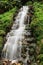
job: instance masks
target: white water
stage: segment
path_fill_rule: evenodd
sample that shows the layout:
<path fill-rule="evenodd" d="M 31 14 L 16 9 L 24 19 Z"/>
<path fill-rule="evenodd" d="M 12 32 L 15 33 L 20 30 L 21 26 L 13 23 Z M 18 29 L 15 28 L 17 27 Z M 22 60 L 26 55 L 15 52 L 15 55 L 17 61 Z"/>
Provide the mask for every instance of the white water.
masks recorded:
<path fill-rule="evenodd" d="M 7 59 L 12 60 L 20 59 L 21 57 L 21 50 L 22 44 L 22 40 L 24 37 L 25 24 L 24 23 L 27 18 L 28 8 L 29 10 L 28 6 L 23 6 L 20 10 L 20 11 L 17 16 L 15 21 L 12 27 L 12 30 L 8 33 L 6 37 L 7 41 L 3 49 L 4 53 L 4 57 Z"/>

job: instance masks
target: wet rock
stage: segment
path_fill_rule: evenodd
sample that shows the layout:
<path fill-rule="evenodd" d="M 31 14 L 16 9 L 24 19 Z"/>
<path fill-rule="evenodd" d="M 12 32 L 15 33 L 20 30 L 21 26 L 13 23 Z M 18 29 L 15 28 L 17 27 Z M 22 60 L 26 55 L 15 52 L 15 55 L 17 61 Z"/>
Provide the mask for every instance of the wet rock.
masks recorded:
<path fill-rule="evenodd" d="M 23 65 L 23 62 L 21 61 L 17 61 L 15 62 L 14 60 L 13 63 L 12 61 L 10 65 Z"/>
<path fill-rule="evenodd" d="M 26 26 L 25 30 L 29 30 L 32 29 L 28 26 Z"/>
<path fill-rule="evenodd" d="M 29 53 L 31 55 L 33 55 L 35 51 L 34 48 L 30 48 Z"/>
<path fill-rule="evenodd" d="M 26 58 L 26 54 L 21 54 L 21 57 L 25 59 Z"/>
<path fill-rule="evenodd" d="M 19 62 L 17 65 L 21 65 Z"/>
<path fill-rule="evenodd" d="M 20 63 L 22 65 L 23 65 L 23 61 L 22 62 L 21 60 L 17 62 Z"/>
<path fill-rule="evenodd" d="M 31 35 L 31 33 L 29 32 L 27 32 L 23 35 L 28 36 L 30 37 Z"/>
<path fill-rule="evenodd" d="M 38 45 L 36 48 L 36 54 L 38 55 L 40 52 L 40 47 Z"/>
<path fill-rule="evenodd" d="M 22 53 L 26 53 L 27 49 L 26 50 L 27 46 L 25 44 L 22 48 Z"/>
<path fill-rule="evenodd" d="M 33 38 L 26 38 L 28 39 L 24 39 L 29 43 L 31 43 L 35 42 L 35 39 Z"/>
<path fill-rule="evenodd" d="M 29 60 L 27 60 L 27 65 L 30 65 L 31 63 L 31 61 Z"/>
<path fill-rule="evenodd" d="M 37 65 L 37 63 L 33 63 L 30 65 Z"/>
<path fill-rule="evenodd" d="M 20 26 L 18 24 L 14 24 L 12 28 L 12 30 L 16 29 L 15 30 Z"/>
<path fill-rule="evenodd" d="M 9 64 L 12 65 L 18 65 L 15 63 L 11 63 L 13 64 Z"/>
<path fill-rule="evenodd" d="M 30 44 L 26 42 L 25 39 L 22 41 L 22 46 L 25 45 Z M 27 47 L 27 46 L 26 45 L 26 47 Z"/>
<path fill-rule="evenodd" d="M 36 46 L 36 43 L 32 43 L 28 46 L 31 48 L 34 48 L 35 50 Z"/>
<path fill-rule="evenodd" d="M 7 63 L 6 62 L 2 62 L 2 65 L 7 65 Z"/>
<path fill-rule="evenodd" d="M 35 62 L 35 58 L 34 55 L 32 56 L 30 56 L 30 60 L 31 62 Z"/>

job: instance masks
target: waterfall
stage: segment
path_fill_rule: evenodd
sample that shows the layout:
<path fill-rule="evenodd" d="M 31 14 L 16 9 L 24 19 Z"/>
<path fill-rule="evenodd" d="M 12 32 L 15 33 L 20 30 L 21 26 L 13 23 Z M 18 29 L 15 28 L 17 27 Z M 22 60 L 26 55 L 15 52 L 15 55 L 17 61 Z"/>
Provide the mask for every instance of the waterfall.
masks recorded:
<path fill-rule="evenodd" d="M 23 6 L 20 10 L 15 20 L 11 30 L 7 35 L 6 38 L 7 40 L 4 46 L 3 51 L 4 54 L 3 57 L 12 61 L 13 60 L 20 59 L 21 58 L 21 54 L 22 42 L 23 38 L 24 40 L 24 36 L 25 26 L 27 25 L 24 24 L 27 19 L 27 15 L 29 7 L 27 6 Z"/>

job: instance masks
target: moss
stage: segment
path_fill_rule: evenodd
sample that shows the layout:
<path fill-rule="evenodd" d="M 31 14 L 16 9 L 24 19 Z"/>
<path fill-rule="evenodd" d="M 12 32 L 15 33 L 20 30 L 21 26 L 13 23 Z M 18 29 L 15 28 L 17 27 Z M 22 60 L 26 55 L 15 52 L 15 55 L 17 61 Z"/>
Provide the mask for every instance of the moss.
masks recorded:
<path fill-rule="evenodd" d="M 1 35 L 0 37 L 0 48 L 2 48 L 3 41 L 3 37 Z"/>
<path fill-rule="evenodd" d="M 0 36 L 2 36 L 6 35 L 5 31 L 4 30 L 0 30 Z"/>

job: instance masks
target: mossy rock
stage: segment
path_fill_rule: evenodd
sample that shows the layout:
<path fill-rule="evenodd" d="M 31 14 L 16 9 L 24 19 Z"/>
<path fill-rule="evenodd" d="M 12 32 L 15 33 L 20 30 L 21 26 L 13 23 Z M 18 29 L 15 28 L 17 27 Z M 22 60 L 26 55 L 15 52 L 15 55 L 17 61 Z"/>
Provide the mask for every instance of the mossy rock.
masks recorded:
<path fill-rule="evenodd" d="M 43 54 L 43 43 L 41 43 L 41 46 L 40 53 Z"/>
<path fill-rule="evenodd" d="M 41 61 L 43 61 L 43 54 L 40 54 L 37 58 Z"/>
<path fill-rule="evenodd" d="M 29 53 L 31 55 L 33 55 L 35 51 L 34 48 L 30 48 Z"/>
<path fill-rule="evenodd" d="M 2 36 L 0 36 L 0 58 L 1 56 L 3 46 L 4 40 Z"/>
<path fill-rule="evenodd" d="M 39 65 L 43 65 L 43 61 L 42 63 L 41 61 Z"/>
<path fill-rule="evenodd" d="M 6 35 L 5 31 L 4 30 L 0 30 L 0 36 Z"/>
<path fill-rule="evenodd" d="M 2 48 L 3 42 L 3 38 L 4 37 L 0 36 L 0 48 Z"/>
<path fill-rule="evenodd" d="M 34 62 L 35 62 L 35 57 L 34 56 L 30 56 L 30 60 Z"/>

